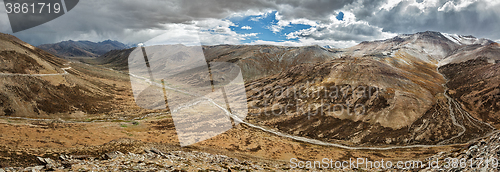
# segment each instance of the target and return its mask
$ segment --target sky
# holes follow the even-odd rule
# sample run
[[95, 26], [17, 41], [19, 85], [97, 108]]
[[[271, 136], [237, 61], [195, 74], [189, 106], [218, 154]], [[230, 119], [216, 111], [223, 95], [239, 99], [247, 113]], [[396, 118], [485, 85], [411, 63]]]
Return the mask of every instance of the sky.
[[76, 7], [64, 15], [51, 21], [36, 27], [18, 32], [12, 33], [6, 11], [0, 9], [0, 32], [12, 34], [24, 41], [34, 45], [58, 42], [68, 40], [87, 40], [96, 42], [110, 39], [129, 44], [134, 44], [147, 41], [160, 35], [171, 39], [180, 40], [191, 38], [198, 40], [204, 45], [233, 44], [265, 44], [291, 46], [315, 45], [336, 47], [341, 48], [353, 46], [363, 41], [369, 41], [386, 39], [402, 34], [421, 32], [429, 30], [453, 34], [468, 35], [500, 42], [500, 0], [382, 0], [378, 1], [344, 0], [329, 1], [325, 0], [211, 0], [171, 0], [167, 1], [149, 0], [80, 0]]

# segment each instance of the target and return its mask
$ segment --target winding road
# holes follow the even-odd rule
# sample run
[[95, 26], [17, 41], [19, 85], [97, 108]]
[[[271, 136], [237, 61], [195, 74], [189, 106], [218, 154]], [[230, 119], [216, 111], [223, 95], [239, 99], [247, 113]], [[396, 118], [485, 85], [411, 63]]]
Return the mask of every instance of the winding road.
[[[419, 145], [396, 146], [376, 147], [365, 147], [349, 146], [341, 144], [332, 143], [288, 134], [268, 128], [249, 123], [240, 118], [236, 115], [231, 113], [226, 108], [213, 101], [215, 100], [205, 97], [200, 100], [179, 107], [173, 110], [174, 112], [183, 108], [188, 108], [197, 104], [203, 101], [207, 101], [222, 110], [227, 116], [240, 123], [242, 123], [252, 128], [264, 131], [278, 136], [292, 139], [298, 141], [318, 145], [325, 146], [329, 146], [352, 150], [386, 150], [397, 149], [420, 148], [443, 147], [441, 146], [457, 145], [455, 144]], [[458, 123], [456, 119], [456, 115], [453, 109], [458, 109], [459, 113], [469, 120], [472, 119], [477, 122], [479, 122], [487, 125], [494, 130], [486, 135], [487, 136], [493, 134], [496, 130], [490, 125], [474, 118], [468, 113], [464, 110], [459, 105], [455, 100], [448, 96], [446, 92], [444, 94], [448, 100], [448, 107], [450, 111], [450, 116], [452, 119], [454, 125], [462, 129], [462, 131], [457, 135], [449, 139], [442, 142], [443, 143], [461, 136], [465, 133], [466, 129], [462, 124]], [[65, 75], [69, 74], [65, 71], [72, 67], [62, 68], [65, 73], [53, 74], [5, 74], [0, 73], [0, 75], [9, 76], [42, 76]], [[117, 71], [148, 82], [152, 84], [161, 87], [163, 86], [158, 83], [155, 83], [144, 77], [139, 76], [132, 74]], [[165, 86], [165, 89], [167, 89], [191, 95], [197, 96], [188, 92], [171, 87]], [[151, 113], [142, 117], [134, 118], [134, 120], [140, 120], [150, 116], [160, 115], [168, 113]], [[68, 121], [60, 120], [64, 122], [81, 123], [105, 122], [109, 120], [97, 120], [88, 122], [84, 122]], [[37, 119], [18, 117], [8, 117], [14, 119], [37, 120], [54, 120], [52, 119]], [[455, 105], [455, 108], [451, 107]], [[470, 142], [474, 140], [468, 141]]]
[[457, 126], [463, 130], [455, 136], [446, 140], [440, 142], [437, 144], [443, 144], [448, 142], [449, 141], [459, 137], [463, 135], [466, 131], [466, 127], [461, 124], [457, 122], [457, 119], [454, 112], [453, 105], [457, 106], [453, 103], [454, 100], [448, 95], [447, 94], [447, 90], [445, 90], [444, 94], [448, 101], [448, 106], [450, 118], [452, 119], [452, 123], [456, 126]]
[[[223, 111], [227, 116], [231, 118], [236, 122], [242, 123], [250, 127], [257, 129], [283, 137], [292, 139], [297, 141], [304, 142], [317, 145], [325, 146], [329, 146], [352, 150], [386, 150], [397, 149], [420, 148], [425, 148], [447, 146], [457, 144], [453, 144], [419, 145], [396, 146], [376, 147], [364, 147], [350, 146], [322, 141], [288, 134], [268, 128], [249, 123], [240, 118], [236, 115], [230, 112], [225, 108], [207, 97], [202, 98], [211, 103]], [[467, 114], [470, 117], [467, 112], [462, 109], [455, 100], [448, 96], [446, 92], [444, 93], [448, 100], [450, 115], [454, 124], [464, 130], [457, 135], [445, 141], [451, 140], [455, 138], [459, 137], [465, 133], [466, 129], [463, 125], [459, 124], [456, 120], [456, 117], [452, 107], [454, 104], [455, 109], [459, 109], [459, 112]], [[132, 74], [129, 75], [132, 77], [147, 81], [148, 82], [159, 87], [163, 87], [158, 83], [152, 82], [148, 79], [144, 77], [139, 76]], [[188, 108], [201, 102], [199, 99], [198, 101], [181, 106], [172, 111], [177, 111], [183, 108]], [[176, 91], [194, 96], [198, 96], [185, 91], [165, 86], [165, 88], [171, 90]], [[486, 135], [492, 135], [495, 130], [488, 134]], [[471, 117], [473, 119], [479, 122], [478, 120]], [[493, 127], [488, 124], [488, 126]]]
[[5, 73], [0, 73], [0, 76], [53, 76], [66, 75], [70, 74], [65, 70], [67, 70], [71, 69], [71, 67], [68, 67], [64, 68], [60, 68], [64, 71], [63, 73], [47, 74], [21, 74]]
[[[497, 130], [496, 129], [496, 128], [485, 122], [478, 120], [471, 116], [468, 112], [463, 109], [459, 103], [448, 95], [448, 90], [449, 90], [445, 84], [441, 85], [445, 88], [446, 88], [443, 94], [447, 99], [450, 118], [452, 119], [452, 123], [456, 126], [460, 128], [462, 131], [455, 136], [452, 137], [443, 141], [439, 142], [438, 145], [444, 145], [450, 141], [459, 137], [463, 135], [467, 130], [465, 126], [464, 126], [466, 118], [472, 125], [481, 130], [483, 130], [482, 128], [475, 124], [472, 120], [473, 120], [478, 123], [488, 126], [492, 131], [486, 135], [489, 135]], [[461, 124], [457, 122], [457, 116], [456, 116], [459, 112], [462, 117], [462, 123], [464, 124]], [[448, 80], [445, 76], [440, 73], [438, 69], [436, 69], [440, 75], [442, 75], [446, 80], [446, 84]]]

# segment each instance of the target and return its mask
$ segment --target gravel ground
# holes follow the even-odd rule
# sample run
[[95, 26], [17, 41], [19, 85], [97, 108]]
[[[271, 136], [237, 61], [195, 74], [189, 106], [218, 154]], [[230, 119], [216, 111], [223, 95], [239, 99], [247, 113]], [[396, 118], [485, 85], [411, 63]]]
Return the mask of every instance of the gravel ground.
[[48, 158], [44, 158], [38, 157], [39, 161], [45, 165], [23, 168], [6, 168], [0, 169], [0, 172], [7, 171], [91, 171], [276, 171], [287, 170], [286, 168], [272, 167], [264, 163], [241, 160], [223, 155], [217, 155], [201, 152], [194, 151], [190, 152], [180, 151], [162, 152], [154, 148], [144, 149], [144, 153], [139, 154], [129, 153], [124, 153], [117, 151], [107, 153], [98, 158], [86, 156], [80, 156], [62, 155], [56, 160]]

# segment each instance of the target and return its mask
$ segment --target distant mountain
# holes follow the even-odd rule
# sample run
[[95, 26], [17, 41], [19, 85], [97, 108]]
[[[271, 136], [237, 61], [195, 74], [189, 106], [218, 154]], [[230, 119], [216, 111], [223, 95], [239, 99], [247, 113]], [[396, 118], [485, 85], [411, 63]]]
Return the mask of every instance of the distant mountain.
[[92, 60], [91, 63], [96, 63], [100, 65], [102, 65], [106, 67], [116, 69], [114, 70], [127, 71], [128, 69], [128, 57], [130, 54], [135, 48], [131, 48], [127, 49], [117, 50], [112, 50], [102, 55], [97, 58]]
[[[231, 62], [239, 65], [243, 72], [243, 77], [247, 80], [256, 79], [271, 75], [277, 74], [288, 69], [293, 66], [305, 63], [314, 63], [327, 61], [338, 58], [340, 54], [337, 53], [335, 49], [328, 49], [318, 46], [293, 47], [266, 45], [217, 45], [213, 46], [203, 46], [203, 50], [207, 61], [212, 62]], [[88, 62], [96, 64], [95, 63], [118, 70], [124, 70], [128, 69], [128, 56], [133, 49], [125, 49], [111, 51], [93, 60]], [[179, 44], [178, 46], [179, 50], [187, 50], [190, 48]]]
[[320, 46], [314, 45], [315, 46], [292, 47], [284, 46], [262, 45], [219, 45], [215, 46], [204, 46], [203, 49], [207, 61], [214, 62], [231, 62], [237, 64], [242, 69], [244, 80], [251, 80], [261, 78], [267, 76], [278, 74], [289, 69], [294, 66], [301, 64], [310, 64], [328, 61], [339, 58], [340, 54], [334, 49], [326, 49]]
[[433, 63], [446, 58], [454, 53], [462, 50], [467, 47], [479, 47], [491, 44], [493, 41], [486, 39], [481, 39], [470, 36], [451, 36], [448, 34], [430, 31], [420, 32], [413, 34], [402, 34], [386, 40], [372, 41], [368, 42], [366, 41], [347, 49], [343, 54], [345, 56], [380, 56], [391, 57], [400, 50], [407, 52], [423, 61]]
[[63, 57], [97, 57], [106, 53], [112, 50], [118, 50], [130, 48], [128, 45], [121, 43], [117, 41], [108, 40], [100, 42], [95, 43], [90, 41], [76, 41], [68, 40], [70, 41], [65, 41], [53, 44], [46, 44], [38, 46], [38, 48], [42, 49], [52, 54]]

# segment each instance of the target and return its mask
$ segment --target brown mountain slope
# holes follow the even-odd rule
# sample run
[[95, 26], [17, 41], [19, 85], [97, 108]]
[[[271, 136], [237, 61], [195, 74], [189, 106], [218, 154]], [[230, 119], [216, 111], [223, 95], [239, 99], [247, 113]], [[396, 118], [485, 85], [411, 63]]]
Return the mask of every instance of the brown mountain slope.
[[91, 60], [87, 60], [86, 62], [90, 62], [94, 64], [97, 64], [102, 65], [105, 67], [111, 68], [117, 70], [124, 71], [128, 71], [128, 57], [130, 54], [135, 48], [129, 48], [131, 49], [117, 50], [112, 50], [95, 59]]
[[496, 128], [500, 128], [500, 63], [488, 63], [489, 58], [484, 56], [480, 56], [478, 58], [455, 64], [450, 64], [440, 67], [439, 69], [450, 81], [446, 84], [450, 89], [450, 96], [461, 102], [466, 110], [470, 112], [475, 117], [483, 121], [493, 124]]
[[[364, 42], [354, 47], [345, 49], [329, 50], [317, 46], [297, 47], [230, 45], [208, 46], [203, 47], [206, 60], [212, 62], [226, 61], [238, 64], [247, 83], [247, 94], [251, 113], [258, 114], [247, 118], [252, 122], [271, 127], [291, 134], [309, 137], [327, 141], [344, 141], [348, 144], [358, 145], [373, 144], [381, 145], [390, 144], [427, 144], [464, 142], [487, 133], [492, 130], [488, 125], [474, 119], [453, 99], [446, 94], [446, 79], [436, 70], [439, 62], [452, 56], [470, 51], [475, 52], [491, 45], [489, 40], [467, 37], [467, 41], [460, 42], [446, 34], [435, 32], [421, 32], [421, 33], [401, 35], [397, 37], [381, 41]], [[126, 69], [129, 50], [111, 52], [97, 60], [106, 66], [118, 69]], [[302, 97], [278, 96], [285, 91], [291, 94], [314, 92], [319, 96]], [[174, 45], [180, 61], [187, 55], [182, 51], [191, 47]], [[377, 96], [357, 97], [359, 87], [375, 89], [362, 91], [369, 95], [377, 92]], [[322, 112], [317, 116], [315, 112], [323, 108], [329, 109], [336, 108], [328, 112]], [[157, 64], [170, 64], [157, 58], [151, 62]], [[350, 115], [354, 112], [360, 112], [363, 108], [366, 113], [362, 115]], [[344, 108], [344, 113], [335, 114], [340, 107]], [[262, 115], [262, 111], [269, 114], [273, 112], [281, 115]], [[331, 97], [332, 92], [339, 92], [336, 97]], [[289, 108], [287, 112], [279, 113], [283, 108]], [[205, 74], [200, 74], [198, 78], [205, 78]], [[183, 76], [179, 74], [178, 79], [182, 80]]]
[[65, 60], [60, 59], [50, 54], [19, 40], [13, 36], [2, 34], [0, 38], [0, 116], [23, 117], [38, 117], [42, 118], [63, 117], [70, 117], [76, 115], [82, 117], [87, 117], [87, 114], [101, 114], [111, 112], [114, 108], [118, 112], [118, 107], [127, 102], [116, 102], [114, 98], [119, 97], [125, 86], [122, 80], [120, 83], [120, 77], [113, 78], [105, 75], [109, 73], [108, 71], [81, 64], [71, 63]]
[[[431, 144], [455, 142], [461, 142], [483, 135], [491, 130], [484, 124], [469, 119], [463, 116], [456, 116], [460, 110], [454, 106], [449, 106], [449, 101], [443, 93], [443, 87], [430, 87], [418, 80], [412, 79], [415, 74], [369, 59], [346, 59], [311, 65], [300, 65], [278, 75], [267, 77], [247, 84], [247, 93], [251, 114], [247, 118], [250, 122], [274, 128], [290, 134], [308, 137], [331, 142], [338, 142], [351, 145], [390, 145]], [[444, 78], [426, 78], [428, 83], [444, 83]], [[465, 132], [459, 127], [457, 125], [465, 127]]]
[[[437, 70], [437, 63], [441, 60], [456, 52], [460, 48], [474, 45], [459, 44], [436, 32], [424, 32], [381, 41], [366, 42], [354, 47], [342, 51], [343, 59], [309, 65], [300, 65], [280, 74], [263, 78], [247, 84], [247, 94], [253, 115], [246, 118], [251, 122], [277, 129], [291, 134], [309, 137], [321, 140], [356, 145], [373, 145], [440, 144], [464, 142], [493, 131], [488, 125], [474, 119], [446, 94], [445, 79]], [[373, 88], [379, 91], [373, 96], [360, 97], [356, 95], [371, 95], [369, 91], [362, 88]], [[336, 96], [339, 89], [342, 96], [331, 97], [332, 91]], [[355, 115], [359, 112], [367, 112], [362, 115]], [[488, 40], [477, 40], [482, 44]], [[309, 93], [314, 96], [300, 96]], [[488, 45], [479, 45], [475, 47], [483, 47]], [[283, 97], [282, 92], [288, 93]]]
[[479, 57], [484, 58], [487, 62], [491, 63], [495, 63], [496, 61], [500, 61], [500, 45], [497, 43], [492, 43], [487, 45], [483, 46], [477, 44], [475, 45], [462, 47], [458, 49], [451, 55], [439, 62], [439, 66], [441, 66], [452, 63], [458, 63], [465, 62], [469, 60], [473, 60], [478, 58]]
[[5, 73], [32, 74], [55, 73], [61, 73], [64, 72], [60, 69], [66, 61], [60, 59], [53, 56], [48, 53], [34, 47], [22, 41], [11, 35], [0, 33], [0, 52], [1, 59], [0, 68], [0, 72]]

